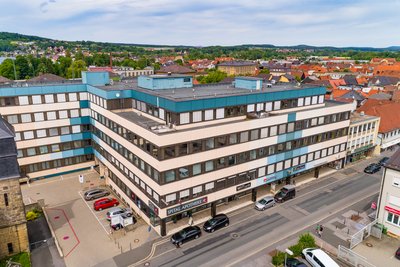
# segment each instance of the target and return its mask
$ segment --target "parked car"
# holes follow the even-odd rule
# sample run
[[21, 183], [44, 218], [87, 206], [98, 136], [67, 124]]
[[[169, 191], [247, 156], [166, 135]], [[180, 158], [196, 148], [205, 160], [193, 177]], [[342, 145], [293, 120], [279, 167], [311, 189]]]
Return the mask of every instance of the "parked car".
[[108, 196], [111, 193], [108, 190], [100, 188], [94, 188], [96, 189], [92, 189], [85, 192], [84, 195], [85, 200], [91, 200], [96, 199], [102, 197]]
[[390, 158], [389, 157], [386, 157], [382, 158], [380, 161], [379, 159], [378, 165], [383, 166], [388, 162]]
[[333, 267], [340, 267], [331, 257], [322, 250], [321, 249], [313, 248], [304, 248], [302, 252], [303, 257], [304, 257], [311, 266], [316, 267], [328, 267], [326, 266]]
[[399, 247], [396, 252], [395, 254], [395, 258], [399, 259], [400, 261], [400, 247]]
[[276, 194], [275, 194], [274, 198], [276, 202], [280, 203], [290, 199], [294, 198], [296, 194], [295, 186], [293, 185], [286, 185]]
[[369, 165], [364, 169], [364, 172], [369, 174], [373, 174], [377, 172], [381, 169], [381, 166], [375, 163], [373, 163]]
[[119, 215], [112, 217], [110, 224], [111, 228], [115, 230], [118, 230], [128, 226], [129, 225], [135, 224], [137, 222], [136, 218], [132, 216], [129, 216], [122, 214], [120, 215]]
[[229, 224], [229, 218], [224, 214], [219, 214], [217, 215], [216, 215], [204, 223], [203, 228], [204, 231], [209, 232], [214, 232], [214, 231], [223, 227], [227, 227]]
[[200, 237], [201, 235], [201, 229], [197, 226], [189, 226], [176, 233], [171, 236], [171, 242], [178, 247], [180, 246], [184, 243], [193, 239], [196, 239]]
[[271, 207], [275, 206], [276, 204], [274, 197], [270, 196], [268, 196], [266, 197], [261, 199], [255, 203], [255, 209], [261, 211]]
[[295, 258], [287, 258], [286, 263], [286, 267], [307, 267], [307, 265], [299, 260]]
[[133, 216], [132, 215], [132, 213], [131, 209], [118, 207], [116, 207], [109, 210], [106, 215], [108, 220], [110, 221], [112, 217], [114, 217], [120, 215], [125, 215], [129, 217]]
[[119, 205], [119, 201], [117, 199], [113, 198], [103, 198], [98, 200], [93, 203], [94, 209], [97, 211], [112, 207], [114, 206], [115, 207]]

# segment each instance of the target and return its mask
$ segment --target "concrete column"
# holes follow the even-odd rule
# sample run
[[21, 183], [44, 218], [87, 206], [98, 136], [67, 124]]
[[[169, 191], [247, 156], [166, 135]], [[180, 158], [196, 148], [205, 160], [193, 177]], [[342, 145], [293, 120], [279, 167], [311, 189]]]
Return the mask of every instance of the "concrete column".
[[257, 201], [257, 188], [253, 188], [252, 191], [252, 201], [255, 202]]
[[213, 202], [211, 205], [211, 217], [214, 217], [217, 213], [217, 207], [216, 202]]
[[161, 236], [166, 236], [166, 219], [164, 218], [165, 219], [161, 219], [160, 224], [160, 232]]

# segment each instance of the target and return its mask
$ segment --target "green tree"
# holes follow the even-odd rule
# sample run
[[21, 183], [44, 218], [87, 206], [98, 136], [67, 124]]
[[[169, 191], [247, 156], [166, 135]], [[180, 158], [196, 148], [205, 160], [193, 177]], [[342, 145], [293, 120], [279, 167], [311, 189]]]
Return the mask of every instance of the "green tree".
[[200, 83], [204, 84], [213, 83], [217, 83], [221, 81], [228, 76], [227, 75], [227, 74], [223, 72], [217, 70], [215, 71], [211, 71], [205, 76], [201, 76], [197, 77], [197, 79]]
[[182, 59], [177, 59], [179, 60], [175, 60], [175, 64], [176, 63], [179, 65], [183, 66], [183, 62]]
[[2, 76], [9, 79], [15, 79], [14, 70], [14, 64], [12, 59], [5, 59], [0, 66], [0, 76]]
[[82, 60], [76, 60], [78, 61], [74, 61], [68, 69], [67, 74], [67, 78], [81, 78], [81, 72], [87, 70], [85, 62]]
[[31, 77], [32, 73], [32, 68], [31, 68], [27, 59], [25, 56], [19, 55], [21, 56], [17, 56], [15, 62], [16, 70], [18, 75], [18, 79], [27, 79]]

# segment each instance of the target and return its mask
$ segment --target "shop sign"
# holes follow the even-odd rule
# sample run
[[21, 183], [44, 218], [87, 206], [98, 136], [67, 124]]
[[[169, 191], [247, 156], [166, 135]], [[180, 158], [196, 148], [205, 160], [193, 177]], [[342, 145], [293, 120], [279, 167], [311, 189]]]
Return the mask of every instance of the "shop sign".
[[259, 178], [255, 181], [257, 181], [257, 185], [262, 185], [267, 183], [276, 179], [276, 176], [274, 175], [270, 175], [272, 176], [261, 177], [263, 178]]
[[292, 168], [292, 171], [295, 172], [300, 170], [305, 169], [306, 165], [307, 164], [302, 164], [297, 166], [296, 166]]
[[157, 215], [159, 215], [159, 210], [157, 206], [149, 200], [148, 203], [149, 208]]
[[250, 182], [243, 184], [236, 187], [237, 192], [238, 191], [246, 189], [251, 187], [251, 182]]
[[183, 204], [180, 205], [169, 209], [167, 209], [167, 216], [177, 213], [181, 212], [181, 211], [193, 208], [193, 207], [201, 205], [207, 203], [208, 200], [207, 197], [206, 197], [199, 199]]
[[388, 206], [385, 206], [384, 209], [390, 212], [395, 214], [400, 215], [400, 210], [398, 210]]

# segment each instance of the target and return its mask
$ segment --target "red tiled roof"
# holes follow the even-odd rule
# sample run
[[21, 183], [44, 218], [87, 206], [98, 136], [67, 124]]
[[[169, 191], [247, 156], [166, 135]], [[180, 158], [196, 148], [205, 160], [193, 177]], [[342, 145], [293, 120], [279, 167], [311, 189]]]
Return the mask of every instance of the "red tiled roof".
[[338, 86], [342, 85], [346, 85], [345, 80], [343, 79], [333, 79], [329, 80], [329, 81], [333, 89], [338, 89]]
[[400, 110], [400, 102], [395, 102], [388, 100], [381, 100], [369, 99], [366, 103], [357, 110], [358, 112], [363, 111], [368, 115], [376, 116], [381, 117], [380, 127], [379, 128], [379, 132], [384, 133], [392, 131], [400, 128], [400, 117], [396, 111]]
[[2, 76], [0, 76], [0, 83], [8, 83], [12, 81]]

